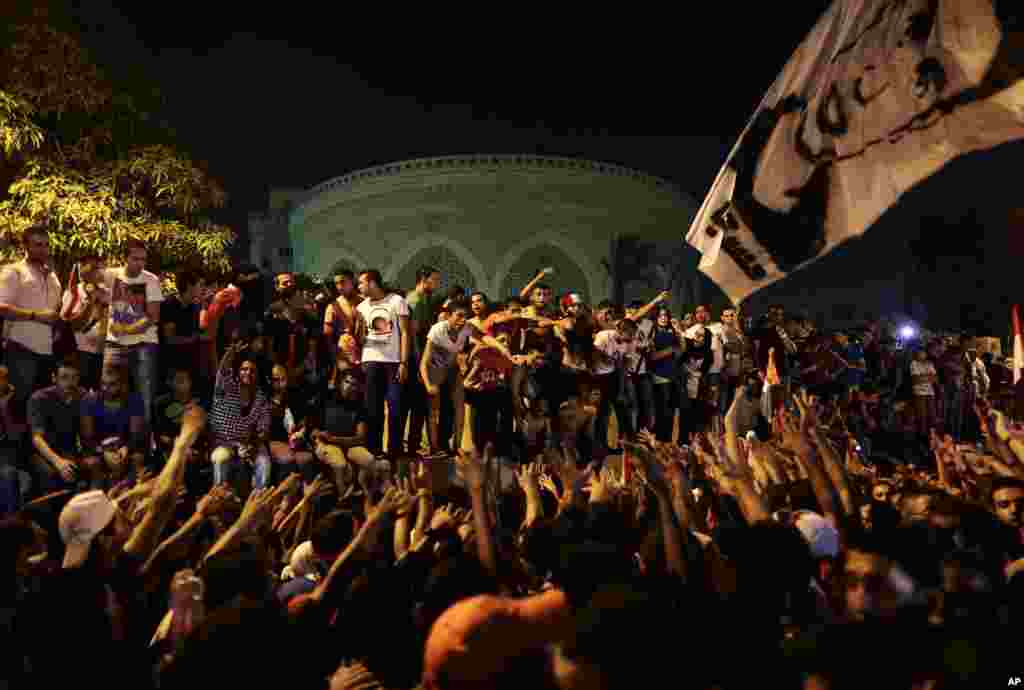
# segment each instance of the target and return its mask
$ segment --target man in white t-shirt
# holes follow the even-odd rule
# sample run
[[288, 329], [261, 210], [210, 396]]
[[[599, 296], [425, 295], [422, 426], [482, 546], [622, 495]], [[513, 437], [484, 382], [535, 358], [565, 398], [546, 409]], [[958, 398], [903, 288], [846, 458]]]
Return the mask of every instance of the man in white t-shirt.
[[145, 270], [147, 247], [139, 240], [129, 238], [127, 260], [125, 266], [108, 269], [105, 273], [105, 286], [110, 296], [109, 315], [103, 361], [104, 368], [111, 366], [123, 366], [131, 372], [136, 389], [142, 396], [145, 407], [147, 429], [151, 427], [153, 403], [157, 389], [160, 309], [163, 297], [159, 280], [155, 274]]
[[388, 459], [397, 459], [401, 454], [403, 435], [402, 392], [409, 375], [409, 362], [413, 351], [408, 306], [405, 299], [399, 295], [385, 291], [381, 274], [376, 270], [361, 271], [358, 277], [358, 290], [365, 299], [357, 308], [365, 328], [361, 360], [365, 377], [368, 423], [367, 449], [378, 456], [383, 455], [383, 435], [384, 403], [388, 405]]
[[[710, 338], [711, 363], [709, 367], [703, 374], [703, 382], [708, 390], [715, 391], [720, 395], [721, 374], [725, 363], [725, 353], [723, 341], [723, 323], [711, 323], [711, 313], [709, 307], [702, 305], [697, 307], [694, 316], [697, 323], [689, 328], [685, 333], [686, 338], [693, 340], [697, 338], [697, 333], [703, 328], [706, 337]], [[714, 398], [714, 409], [721, 413], [720, 399]]]
[[608, 427], [611, 411], [614, 408], [618, 424], [620, 441], [632, 439], [634, 432], [632, 422], [629, 412], [621, 397], [626, 361], [635, 351], [635, 341], [638, 325], [630, 319], [620, 319], [613, 330], [604, 330], [596, 334], [594, 341], [594, 386], [600, 393], [601, 397], [595, 422], [595, 434], [596, 452], [618, 451], [608, 447]]
[[23, 406], [38, 384], [49, 375], [53, 357], [54, 323], [58, 322], [61, 293], [60, 281], [50, 268], [49, 239], [47, 230], [39, 225], [27, 229], [24, 234], [25, 259], [5, 266], [0, 273], [0, 318], [4, 319], [4, 336], [6, 340], [6, 360], [10, 382], [14, 387], [14, 395], [19, 407]]
[[[418, 373], [430, 400], [430, 413], [428, 424], [432, 456], [459, 451], [464, 427], [464, 390], [463, 386], [466, 370], [460, 356], [465, 352], [467, 344], [484, 345], [495, 349], [511, 361], [517, 361], [507, 346], [494, 338], [483, 333], [473, 324], [468, 321], [471, 306], [464, 300], [457, 300], [448, 303], [443, 319], [432, 326], [427, 334]], [[447, 445], [449, 437], [454, 438], [453, 448], [449, 449]]]

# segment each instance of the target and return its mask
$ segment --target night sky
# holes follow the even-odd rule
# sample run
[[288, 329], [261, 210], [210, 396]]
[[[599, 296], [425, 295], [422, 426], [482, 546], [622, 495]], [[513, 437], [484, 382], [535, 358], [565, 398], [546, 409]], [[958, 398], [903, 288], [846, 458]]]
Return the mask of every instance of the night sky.
[[[585, 157], [638, 168], [673, 180], [699, 200], [705, 195], [728, 151], [780, 69], [829, 3], [822, 0], [781, 3], [697, 3], [700, 13], [629, 13], [620, 4], [559, 17], [543, 7], [487, 6], [487, 12], [410, 13], [405, 8], [377, 16], [349, 10], [350, 4], [274, 4], [244, 3], [224, 11], [218, 3], [176, 2], [157, 11], [148, 3], [91, 0], [78, 12], [87, 29], [87, 43], [114, 74], [126, 64], [145, 72], [167, 97], [166, 116], [179, 132], [181, 144], [222, 180], [232, 200], [222, 219], [242, 229], [246, 212], [265, 208], [268, 187], [309, 186], [358, 168], [411, 157], [465, 153], [536, 153]], [[858, 243], [905, 244], [896, 235], [942, 224], [947, 235], [967, 223], [984, 251], [959, 265], [954, 295], [949, 280], [931, 281], [925, 301], [967, 300], [963, 287], [1007, 301], [1015, 286], [990, 264], [1007, 257], [1005, 218], [1018, 186], [1021, 146], [957, 164], [921, 187]], [[826, 279], [857, 283], [860, 259], [843, 257], [865, 249], [841, 250], [828, 259]]]

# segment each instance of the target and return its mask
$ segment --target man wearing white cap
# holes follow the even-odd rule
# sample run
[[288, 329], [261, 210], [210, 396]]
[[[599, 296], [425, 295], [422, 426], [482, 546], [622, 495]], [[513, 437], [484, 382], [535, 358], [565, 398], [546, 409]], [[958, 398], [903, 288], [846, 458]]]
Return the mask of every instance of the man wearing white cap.
[[[154, 482], [147, 512], [135, 526], [102, 490], [94, 490], [76, 495], [65, 505], [58, 519], [58, 530], [66, 548], [61, 572], [45, 580], [40, 596], [34, 600], [28, 631], [29, 662], [40, 687], [58, 687], [81, 684], [91, 668], [105, 674], [110, 670], [96, 666], [96, 659], [121, 658], [115, 679], [104, 676], [104, 683], [116, 687], [138, 687], [146, 682], [149, 671], [143, 649], [136, 647], [138, 640], [146, 640], [138, 627], [148, 624], [145, 609], [149, 604], [138, 577], [142, 566], [155, 549], [162, 532], [173, 517], [189, 451], [205, 425], [205, 413], [198, 406], [189, 406], [184, 414], [181, 432], [165, 467]], [[54, 663], [54, 652], [59, 649], [59, 663]]]
[[72, 498], [60, 514], [58, 525], [60, 534], [65, 546], [63, 565], [65, 569], [81, 568], [88, 560], [94, 541], [98, 543], [99, 557], [104, 558], [102, 562], [110, 564], [109, 558], [127, 541], [131, 534], [131, 524], [102, 490], [93, 490], [78, 494]]

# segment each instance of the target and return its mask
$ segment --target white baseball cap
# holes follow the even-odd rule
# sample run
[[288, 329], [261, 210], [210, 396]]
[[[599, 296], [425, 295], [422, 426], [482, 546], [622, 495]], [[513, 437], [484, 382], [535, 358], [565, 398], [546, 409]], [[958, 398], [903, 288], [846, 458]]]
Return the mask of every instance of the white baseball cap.
[[87, 560], [93, 539], [110, 524], [118, 510], [102, 490], [93, 490], [76, 495], [64, 507], [59, 517], [58, 526], [60, 535], [66, 547], [63, 565], [65, 569], [78, 568]]

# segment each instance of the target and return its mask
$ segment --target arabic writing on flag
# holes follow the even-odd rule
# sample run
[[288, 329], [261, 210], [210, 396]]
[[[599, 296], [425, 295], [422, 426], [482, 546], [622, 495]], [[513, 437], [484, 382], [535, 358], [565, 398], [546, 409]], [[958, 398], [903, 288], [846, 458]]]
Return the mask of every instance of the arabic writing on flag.
[[846, 240], [864, 233], [902, 194], [958, 156], [1024, 137], [1024, 42], [1019, 32], [1008, 32], [1009, 3], [992, 0], [837, 0], [818, 22], [783, 69], [730, 154], [688, 232], [686, 240], [702, 253], [700, 268], [736, 302], [822, 256]]

